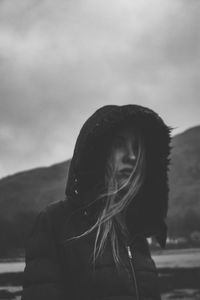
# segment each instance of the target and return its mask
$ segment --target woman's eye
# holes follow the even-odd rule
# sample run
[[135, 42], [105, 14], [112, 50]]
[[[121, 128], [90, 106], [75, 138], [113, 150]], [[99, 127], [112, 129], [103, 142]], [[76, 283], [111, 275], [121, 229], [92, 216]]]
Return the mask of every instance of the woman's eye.
[[133, 144], [132, 147], [133, 152], [135, 153], [139, 152], [138, 151], [137, 145]]
[[114, 141], [114, 146], [118, 148], [120, 148], [124, 147], [124, 141], [122, 139], [118, 139]]

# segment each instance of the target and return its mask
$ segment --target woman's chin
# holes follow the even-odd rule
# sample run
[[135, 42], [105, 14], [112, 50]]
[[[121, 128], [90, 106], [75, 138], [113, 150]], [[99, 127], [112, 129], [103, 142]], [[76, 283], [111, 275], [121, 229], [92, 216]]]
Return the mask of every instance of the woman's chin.
[[118, 180], [118, 187], [120, 188], [127, 189], [129, 186], [129, 180], [128, 179], [129, 177], [124, 178], [126, 177], [124, 177], [119, 179]]

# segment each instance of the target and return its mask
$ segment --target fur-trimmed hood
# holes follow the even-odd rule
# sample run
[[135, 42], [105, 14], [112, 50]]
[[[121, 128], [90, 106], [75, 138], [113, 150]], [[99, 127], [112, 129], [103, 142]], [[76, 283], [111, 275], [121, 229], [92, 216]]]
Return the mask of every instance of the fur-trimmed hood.
[[167, 126], [157, 113], [148, 108], [137, 105], [126, 105], [122, 106], [108, 105], [99, 109], [86, 121], [81, 130], [77, 139], [73, 156], [71, 161], [66, 189], [66, 195], [72, 207], [82, 209], [91, 219], [100, 207], [101, 203], [94, 202], [94, 197], [101, 187], [105, 172], [105, 163], [108, 146], [113, 134], [124, 125], [137, 126], [143, 134], [146, 148], [146, 178], [142, 188], [134, 202], [134, 208], [131, 202], [128, 209], [127, 218], [128, 225], [132, 234], [144, 234], [146, 237], [155, 236], [163, 249], [166, 245], [167, 227], [165, 223], [168, 207], [168, 173], [170, 148], [170, 132], [172, 128]]

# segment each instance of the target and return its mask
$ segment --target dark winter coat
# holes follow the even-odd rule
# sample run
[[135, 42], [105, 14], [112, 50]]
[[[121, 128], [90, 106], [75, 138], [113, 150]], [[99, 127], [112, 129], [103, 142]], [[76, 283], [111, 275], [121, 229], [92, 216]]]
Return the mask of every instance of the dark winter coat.
[[[151, 256], [146, 238], [154, 236], [162, 248], [166, 246], [167, 228], [165, 221], [168, 205], [168, 186], [167, 173], [169, 161], [170, 143], [170, 129], [156, 113], [149, 109], [136, 105], [118, 106], [110, 105], [100, 109], [87, 120], [80, 132], [75, 148], [69, 171], [66, 192], [66, 200], [49, 205], [38, 217], [30, 237], [26, 251], [26, 266], [24, 274], [24, 284], [22, 300], [69, 300], [157, 300], [161, 299], [158, 283], [158, 273], [154, 262]], [[92, 259], [92, 255], [94, 247], [95, 231], [79, 239], [69, 239], [81, 234], [91, 227], [95, 221], [102, 204], [101, 202], [94, 202], [95, 196], [101, 189], [105, 170], [106, 155], [112, 136], [122, 125], [135, 126], [139, 127], [144, 137], [145, 142], [147, 171], [144, 184], [133, 204], [129, 205], [126, 216], [126, 221], [130, 236], [129, 241], [120, 243], [120, 255], [122, 263], [118, 270], [113, 259], [110, 244], [107, 244], [102, 256], [98, 257], [94, 267]]]

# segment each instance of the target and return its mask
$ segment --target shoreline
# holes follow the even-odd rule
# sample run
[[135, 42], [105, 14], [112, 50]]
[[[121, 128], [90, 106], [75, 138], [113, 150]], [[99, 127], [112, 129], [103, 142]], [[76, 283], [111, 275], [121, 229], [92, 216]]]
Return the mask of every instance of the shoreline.
[[[190, 300], [196, 300], [200, 299], [200, 248], [185, 248], [181, 249], [169, 249], [154, 251], [150, 253], [156, 265], [158, 273], [160, 290], [162, 300], [175, 300], [179, 299]], [[22, 257], [8, 258], [9, 257], [0, 258], [0, 299], [9, 300], [21, 300], [22, 289], [23, 273], [25, 265], [24, 258]]]
[[[184, 268], [168, 268], [164, 267], [166, 268], [157, 268], [160, 282], [161, 283], [164, 290], [166, 289], [164, 287], [166, 283], [169, 288], [169, 280], [171, 281], [170, 286], [174, 286], [176, 283], [177, 287], [185, 287], [200, 288], [200, 284], [199, 280], [200, 276], [200, 267]], [[14, 272], [4, 273], [0, 274], [0, 287], [8, 285], [13, 286], [18, 286], [22, 285], [23, 275], [23, 271], [19, 272]]]
[[[179, 299], [192, 300], [199, 299], [200, 293], [200, 284], [199, 280], [200, 276], [200, 266], [195, 268], [162, 268], [158, 269], [159, 283], [161, 296], [163, 300], [171, 299], [169, 300]], [[22, 291], [23, 272], [14, 272], [9, 273], [4, 273], [0, 274], [0, 299], [20, 300], [20, 298]]]

